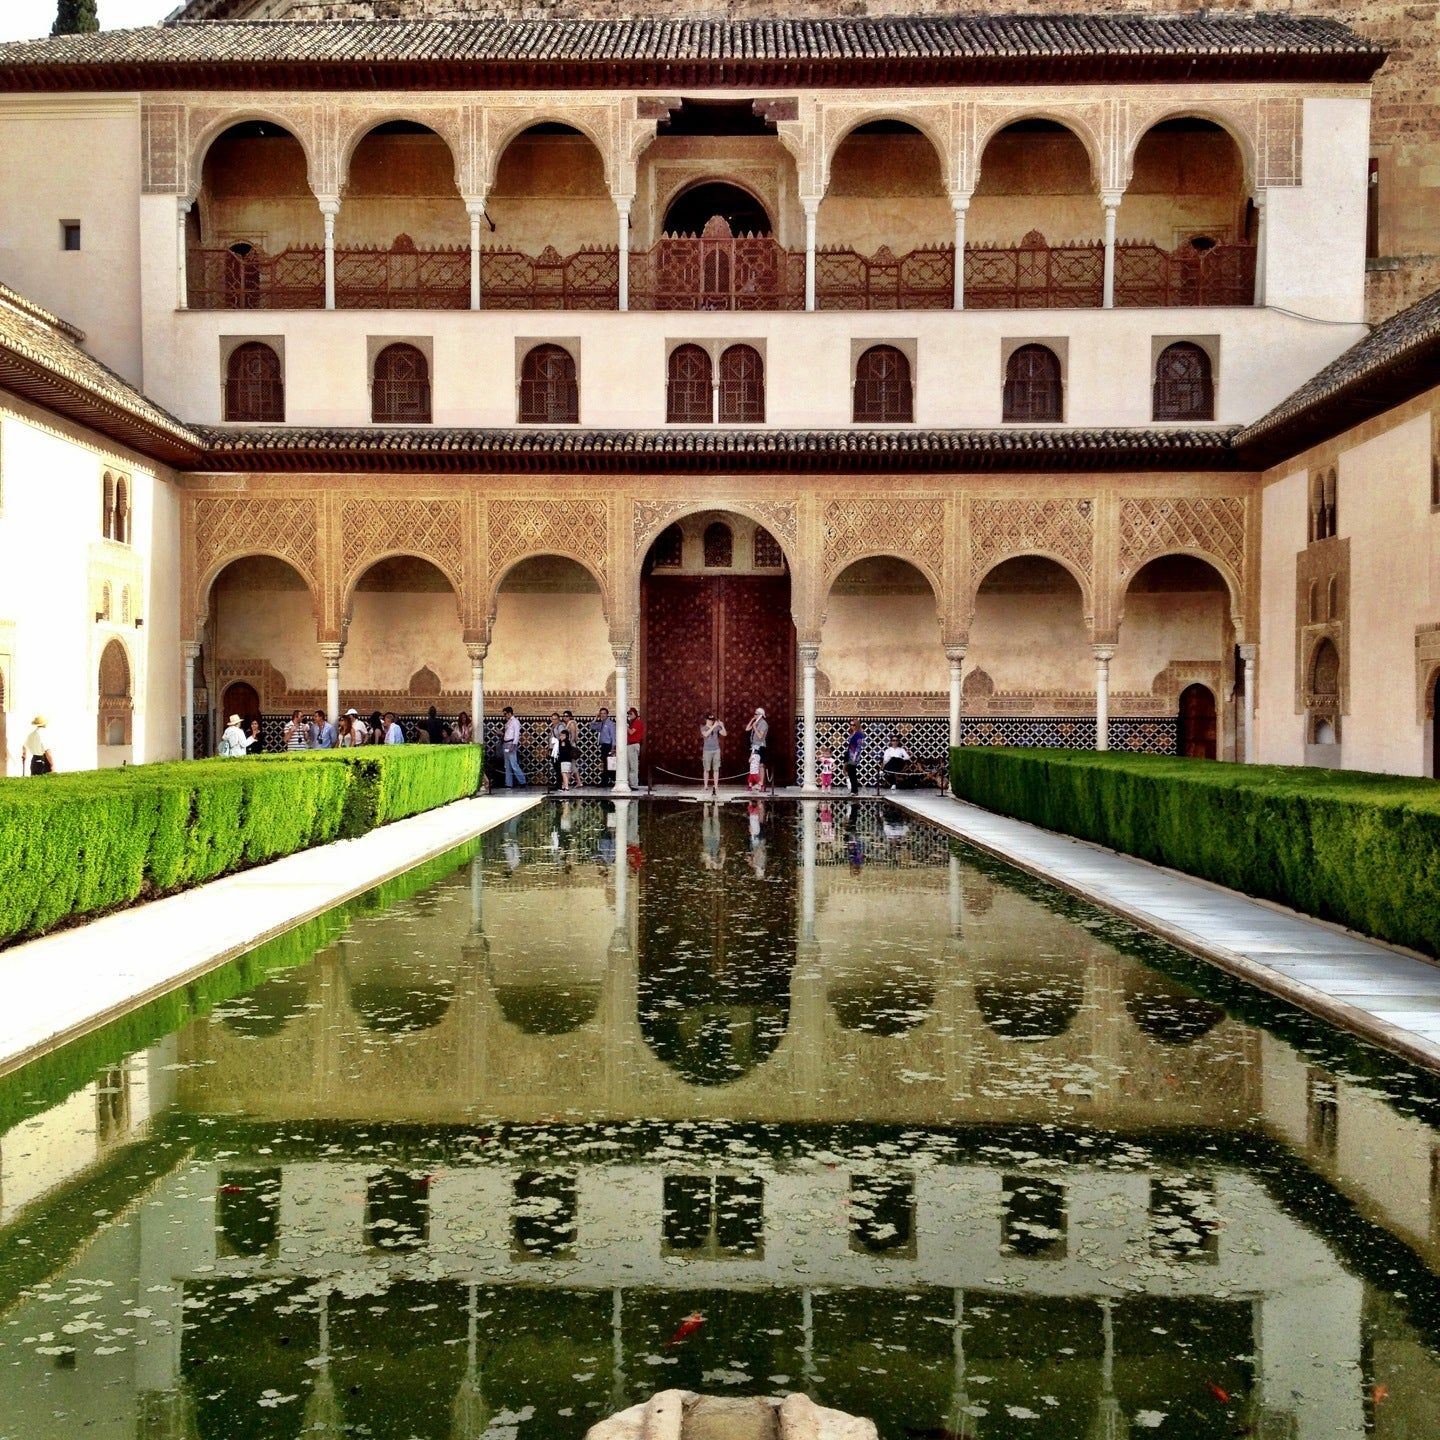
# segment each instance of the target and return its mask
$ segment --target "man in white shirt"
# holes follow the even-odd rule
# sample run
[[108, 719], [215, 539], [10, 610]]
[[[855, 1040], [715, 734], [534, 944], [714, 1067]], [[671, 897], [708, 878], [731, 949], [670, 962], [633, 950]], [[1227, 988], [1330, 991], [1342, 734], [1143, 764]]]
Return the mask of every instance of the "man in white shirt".
[[384, 717], [385, 730], [384, 741], [385, 745], [398, 745], [406, 743], [403, 730], [394, 714], [388, 712]]
[[55, 767], [52, 753], [49, 748], [46, 718], [42, 715], [36, 715], [33, 720], [33, 728], [21, 751], [22, 771], [26, 765], [27, 755], [29, 772], [33, 776], [37, 776], [52, 773]]
[[351, 720], [353, 741], [354, 746], [364, 746], [368, 741], [369, 729], [356, 710], [352, 708], [345, 712], [347, 717]]
[[514, 713], [512, 707], [507, 706], [503, 708], [504, 726], [502, 737], [502, 750], [504, 759], [506, 788], [523, 787], [529, 783], [519, 763], [518, 756], [521, 732], [520, 722]]

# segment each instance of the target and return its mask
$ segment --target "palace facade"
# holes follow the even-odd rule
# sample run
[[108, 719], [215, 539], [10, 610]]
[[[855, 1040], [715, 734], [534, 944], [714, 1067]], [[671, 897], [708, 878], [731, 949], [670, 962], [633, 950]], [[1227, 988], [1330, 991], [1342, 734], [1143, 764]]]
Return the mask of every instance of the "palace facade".
[[856, 715], [931, 755], [953, 742], [1078, 745], [1434, 774], [1440, 614], [1436, 429], [1440, 304], [1427, 299], [1374, 327], [1376, 212], [1370, 174], [1381, 47], [1330, 18], [1225, 14], [685, 21], [355, 18], [352, 7], [199, 5], [168, 27], [2, 46], [0, 292], [0, 663], [11, 772], [32, 713], [46, 711], [61, 767], [201, 753], [231, 710], [277, 724], [294, 706], [528, 715], [639, 704], [650, 724], [646, 778], [694, 775], [695, 724], [712, 705], [730, 721], [737, 770], [743, 721], [758, 703], [794, 743], [797, 778]]

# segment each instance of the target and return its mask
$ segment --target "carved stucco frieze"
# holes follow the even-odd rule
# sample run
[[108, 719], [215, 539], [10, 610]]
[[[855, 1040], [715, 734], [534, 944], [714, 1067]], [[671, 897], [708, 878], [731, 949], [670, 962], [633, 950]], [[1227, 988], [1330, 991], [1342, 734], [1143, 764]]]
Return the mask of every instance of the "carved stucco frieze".
[[1123, 583], [1148, 560], [1170, 553], [1190, 553], [1218, 560], [1238, 604], [1246, 545], [1247, 505], [1243, 496], [1130, 497], [1121, 501], [1119, 518], [1120, 532], [1119, 575]]
[[410, 553], [435, 563], [461, 592], [466, 578], [464, 506], [459, 497], [437, 498], [367, 496], [345, 500], [341, 510], [341, 564], [347, 593], [367, 568], [384, 556]]
[[1089, 497], [1047, 498], [1021, 497], [988, 499], [978, 498], [971, 501], [969, 521], [971, 575], [977, 584], [1000, 561], [1028, 554], [1044, 554], [1067, 563], [1084, 578], [1087, 602], [1093, 571], [1094, 527], [1094, 500]]
[[207, 585], [222, 566], [233, 559], [266, 553], [287, 561], [303, 576], [318, 601], [318, 509], [315, 497], [253, 496], [201, 496], [191, 501], [191, 527], [196, 585]]
[[930, 581], [938, 597], [943, 597], [946, 526], [946, 502], [937, 496], [856, 496], [829, 502], [824, 508], [821, 524], [822, 567], [826, 588], [849, 563], [868, 556], [889, 555], [915, 564]]
[[608, 502], [603, 498], [568, 496], [495, 499], [488, 502], [489, 568], [493, 584], [503, 581], [504, 573], [520, 560], [534, 555], [549, 554], [566, 556], [585, 566], [598, 578], [608, 605], [610, 586]]

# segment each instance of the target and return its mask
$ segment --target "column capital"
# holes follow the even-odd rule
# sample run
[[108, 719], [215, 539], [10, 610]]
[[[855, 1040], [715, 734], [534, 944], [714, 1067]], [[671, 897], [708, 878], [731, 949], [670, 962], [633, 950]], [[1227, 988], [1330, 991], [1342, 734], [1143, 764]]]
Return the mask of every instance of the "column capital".
[[477, 195], [471, 195], [463, 197], [466, 210], [471, 219], [477, 221], [483, 218], [487, 202], [487, 197], [484, 193]]
[[632, 649], [631, 643], [624, 644], [612, 644], [612, 656], [617, 667], [622, 666], [628, 667], [631, 659]]
[[618, 212], [622, 215], [628, 215], [632, 209], [635, 198], [634, 193], [616, 192], [612, 191], [612, 199]]
[[339, 666], [345, 647], [344, 642], [328, 642], [320, 642], [319, 646], [327, 668], [335, 668]]
[[339, 214], [341, 207], [341, 201], [339, 196], [323, 196], [317, 197], [319, 208], [323, 216], [332, 219]]
[[961, 644], [946, 644], [945, 649], [946, 657], [952, 665], [961, 664], [967, 656], [968, 644]]
[[1108, 210], [1116, 210], [1122, 202], [1124, 191], [1120, 189], [1107, 189], [1100, 192], [1103, 207]]
[[818, 210], [824, 198], [823, 193], [807, 195], [802, 193], [799, 198], [802, 209], [808, 220], [818, 215]]
[[201, 644], [197, 641], [183, 641], [181, 645], [182, 658], [192, 662], [199, 659], [201, 652]]
[[1258, 209], [1263, 207], [1266, 203], [1268, 196], [1268, 188], [1257, 184], [1250, 198], [1253, 205]]
[[1096, 644], [1091, 647], [1094, 658], [1098, 664], [1108, 664], [1115, 656], [1115, 646], [1107, 644]]
[[1258, 657], [1258, 643], [1254, 642], [1240, 643], [1237, 647], [1242, 661], [1249, 663], [1254, 663]]
[[963, 215], [968, 209], [973, 196], [973, 191], [951, 191], [949, 197], [951, 207], [958, 215]]
[[180, 219], [184, 219], [195, 203], [195, 197], [183, 195], [176, 195], [177, 214]]
[[482, 665], [488, 653], [488, 642], [466, 642], [465, 649], [473, 667], [478, 667]]
[[800, 641], [797, 646], [802, 667], [812, 669], [817, 665], [820, 648], [819, 642]]

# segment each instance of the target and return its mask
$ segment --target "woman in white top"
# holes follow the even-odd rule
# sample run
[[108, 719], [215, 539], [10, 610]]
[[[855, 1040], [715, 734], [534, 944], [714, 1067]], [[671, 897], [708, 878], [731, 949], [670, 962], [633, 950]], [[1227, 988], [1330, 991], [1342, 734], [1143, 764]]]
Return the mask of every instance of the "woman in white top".
[[218, 756], [228, 758], [239, 758], [245, 756], [256, 737], [245, 733], [240, 716], [232, 713], [228, 718], [227, 727], [223, 732], [218, 750]]

